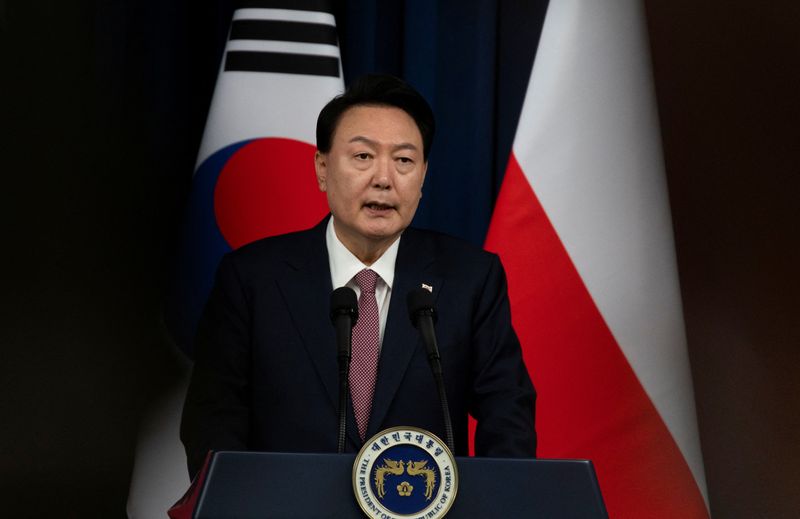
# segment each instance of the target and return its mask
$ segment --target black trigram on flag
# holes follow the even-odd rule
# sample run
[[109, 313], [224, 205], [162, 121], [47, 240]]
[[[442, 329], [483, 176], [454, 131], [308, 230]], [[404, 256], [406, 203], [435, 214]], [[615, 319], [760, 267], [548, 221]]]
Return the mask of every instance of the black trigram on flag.
[[224, 63], [224, 72], [261, 72], [340, 77], [340, 67], [335, 22], [329, 2], [321, 0], [245, 0], [234, 13]]

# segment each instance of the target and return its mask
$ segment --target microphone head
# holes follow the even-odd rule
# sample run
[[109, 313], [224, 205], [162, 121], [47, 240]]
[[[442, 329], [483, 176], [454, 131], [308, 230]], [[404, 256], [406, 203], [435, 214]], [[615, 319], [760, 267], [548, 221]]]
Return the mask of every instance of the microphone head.
[[435, 324], [437, 318], [433, 303], [434, 299], [433, 294], [429, 291], [421, 287], [410, 291], [407, 296], [407, 303], [409, 316], [414, 326], [417, 328], [419, 317], [423, 315], [429, 315]]
[[343, 286], [336, 289], [332, 292], [330, 302], [330, 318], [335, 322], [337, 317], [343, 315], [349, 315], [352, 327], [358, 318], [358, 304], [356, 294], [351, 288]]

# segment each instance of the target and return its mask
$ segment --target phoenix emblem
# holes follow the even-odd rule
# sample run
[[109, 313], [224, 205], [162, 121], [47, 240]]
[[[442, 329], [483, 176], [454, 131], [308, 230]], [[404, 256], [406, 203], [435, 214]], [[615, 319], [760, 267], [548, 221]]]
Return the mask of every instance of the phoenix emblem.
[[434, 469], [428, 468], [426, 466], [428, 462], [424, 460], [422, 461], [407, 461], [407, 474], [413, 476], [421, 475], [425, 477], [426, 489], [425, 494], [426, 500], [430, 500], [436, 483], [436, 474]]
[[381, 498], [385, 497], [386, 492], [385, 490], [384, 481], [386, 474], [401, 475], [404, 473], [404, 465], [403, 461], [396, 461], [385, 458], [383, 458], [384, 464], [375, 470], [375, 483], [377, 488], [378, 496]]

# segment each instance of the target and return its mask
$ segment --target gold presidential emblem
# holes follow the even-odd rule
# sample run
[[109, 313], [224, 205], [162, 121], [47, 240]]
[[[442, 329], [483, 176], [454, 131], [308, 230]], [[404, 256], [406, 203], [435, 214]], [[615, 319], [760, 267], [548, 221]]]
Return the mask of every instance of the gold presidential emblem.
[[384, 459], [384, 465], [375, 469], [375, 483], [377, 488], [378, 496], [381, 498], [385, 497], [386, 492], [385, 491], [384, 479], [387, 474], [400, 475], [404, 474], [404, 465], [402, 461], [395, 461], [387, 459]]
[[356, 498], [362, 510], [367, 516], [386, 518], [437, 518], [445, 516], [455, 499], [458, 480], [455, 459], [445, 444], [438, 437], [427, 431], [411, 427], [396, 427], [382, 431], [367, 441], [357, 456], [353, 469], [353, 484]]
[[[426, 500], [431, 500], [436, 480], [436, 470], [431, 468], [426, 468], [429, 460], [409, 461], [404, 463], [403, 461], [394, 461], [384, 457], [384, 464], [375, 470], [375, 484], [379, 498], [384, 498], [386, 494], [385, 487], [385, 478], [387, 474], [398, 475], [403, 475], [404, 471], [410, 476], [415, 476], [420, 475], [424, 477], [425, 485], [425, 496]], [[405, 481], [396, 487], [400, 496], [410, 496], [414, 486]]]
[[425, 468], [428, 462], [427, 460], [416, 461], [409, 461], [407, 467], [407, 471], [410, 476], [420, 475], [424, 477], [425, 481], [425, 496], [427, 500], [431, 500], [434, 486], [436, 482], [436, 470], [429, 468]]

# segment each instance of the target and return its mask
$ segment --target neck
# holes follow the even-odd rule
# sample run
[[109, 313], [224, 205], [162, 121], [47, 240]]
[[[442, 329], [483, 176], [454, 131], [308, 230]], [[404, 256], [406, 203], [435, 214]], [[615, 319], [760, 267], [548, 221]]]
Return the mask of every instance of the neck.
[[341, 243], [366, 266], [370, 266], [378, 260], [399, 237], [399, 235], [379, 240], [372, 240], [362, 237], [352, 237], [341, 233], [337, 230], [334, 219], [334, 232]]

